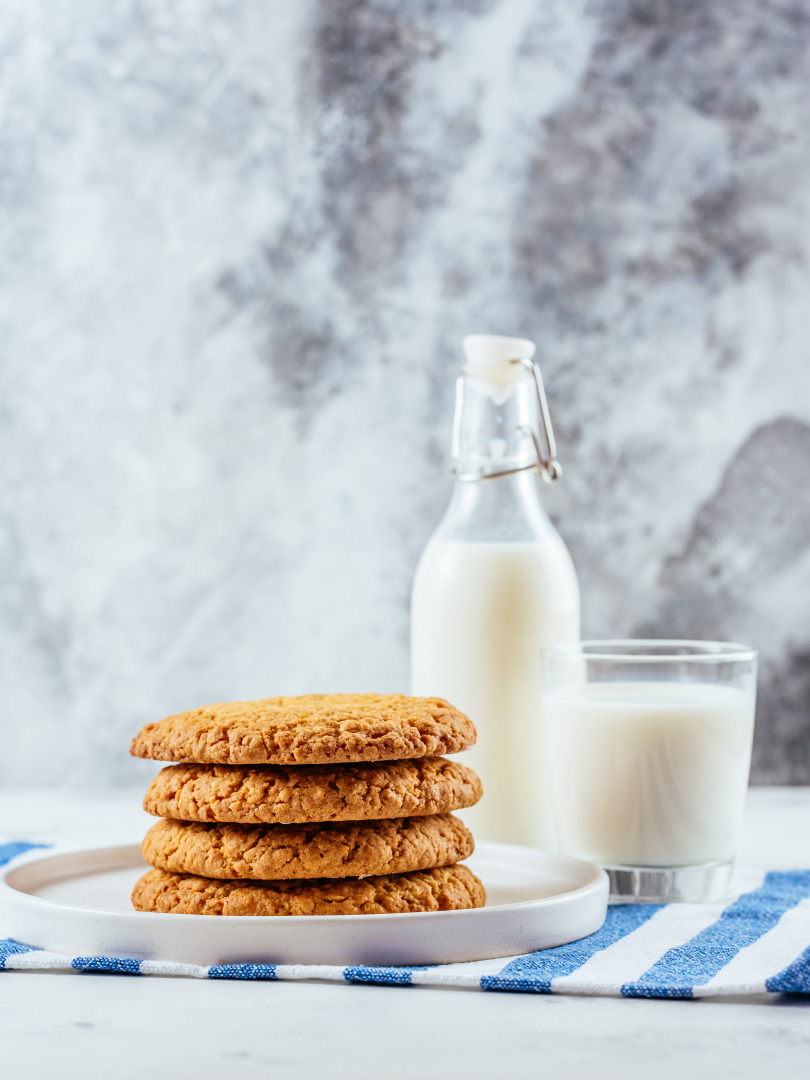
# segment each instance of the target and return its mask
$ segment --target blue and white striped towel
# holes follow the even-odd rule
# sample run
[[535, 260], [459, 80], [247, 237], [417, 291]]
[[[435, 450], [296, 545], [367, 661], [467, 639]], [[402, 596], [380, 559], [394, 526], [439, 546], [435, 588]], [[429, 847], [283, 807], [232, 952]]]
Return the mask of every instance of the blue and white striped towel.
[[[732, 895], [722, 902], [708, 904], [616, 905], [609, 908], [605, 925], [591, 936], [568, 945], [506, 959], [429, 967], [341, 967], [305, 965], [241, 964], [206, 967], [153, 960], [72, 956], [45, 952], [8, 939], [0, 941], [0, 970], [67, 970], [222, 979], [321, 980], [402, 985], [443, 986], [542, 993], [680, 998], [777, 993], [810, 994], [810, 870], [761, 872], [738, 870]], [[0, 864], [37, 845], [0, 843]]]

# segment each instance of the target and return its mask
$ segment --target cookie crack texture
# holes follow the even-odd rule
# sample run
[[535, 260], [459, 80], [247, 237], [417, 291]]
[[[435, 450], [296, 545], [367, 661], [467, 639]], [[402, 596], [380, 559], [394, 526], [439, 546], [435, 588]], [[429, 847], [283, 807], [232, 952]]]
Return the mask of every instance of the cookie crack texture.
[[145, 726], [134, 739], [130, 750], [134, 756], [169, 761], [241, 765], [262, 764], [318, 764], [411, 759], [461, 751], [475, 743], [475, 728], [470, 719], [441, 698], [420, 698], [401, 695], [347, 694], [270, 698], [252, 702], [221, 703], [186, 712]]
[[229, 879], [281, 880], [377, 876], [450, 866], [471, 855], [474, 849], [473, 837], [465, 825], [451, 814], [423, 817], [396, 819], [367, 823], [315, 823], [291, 826], [277, 825], [253, 826], [160, 820], [149, 830], [141, 846], [145, 859], [155, 868], [174, 873], [189, 873], [208, 878]]
[[292, 824], [316, 821], [357, 821], [440, 814], [469, 807], [481, 799], [481, 783], [474, 771], [459, 762], [436, 757], [399, 762], [346, 764], [338, 766], [283, 766], [173, 765], [163, 769], [151, 783], [144, 800], [144, 809], [156, 816], [192, 821], [215, 821], [248, 824]]

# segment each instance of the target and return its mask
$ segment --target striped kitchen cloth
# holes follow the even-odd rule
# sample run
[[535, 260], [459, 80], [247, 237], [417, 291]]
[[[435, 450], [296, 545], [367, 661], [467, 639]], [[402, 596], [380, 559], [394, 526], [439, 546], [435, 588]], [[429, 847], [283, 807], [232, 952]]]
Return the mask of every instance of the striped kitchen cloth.
[[[733, 893], [722, 902], [702, 904], [611, 905], [603, 928], [588, 937], [568, 945], [497, 960], [426, 967], [340, 967], [303, 965], [237, 964], [206, 967], [153, 960], [52, 954], [9, 939], [0, 939], [0, 970], [103, 972], [224, 979], [303, 980], [315, 979], [339, 982], [434, 986], [541, 993], [672, 998], [683, 998], [770, 993], [810, 994], [810, 870], [760, 872], [742, 869], [736, 873]], [[36, 845], [24, 843], [0, 844], [0, 865]]]

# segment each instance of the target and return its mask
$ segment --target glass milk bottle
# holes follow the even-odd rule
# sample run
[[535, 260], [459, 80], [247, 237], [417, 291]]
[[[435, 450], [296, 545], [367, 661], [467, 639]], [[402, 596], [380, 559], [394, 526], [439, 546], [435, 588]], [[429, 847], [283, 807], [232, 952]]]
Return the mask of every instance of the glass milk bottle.
[[453, 436], [454, 488], [446, 514], [428, 543], [417, 568], [412, 595], [412, 694], [443, 696], [474, 719], [479, 742], [462, 757], [482, 778], [485, 793], [479, 805], [460, 813], [477, 838], [550, 848], [555, 842], [542, 716], [543, 666], [541, 650], [547, 644], [579, 639], [580, 603], [577, 578], [568, 550], [544, 511], [540, 496], [541, 482], [555, 480], [559, 474], [540, 372], [532, 362], [535, 349], [530, 340], [475, 334], [464, 339], [465, 364], [458, 382]]

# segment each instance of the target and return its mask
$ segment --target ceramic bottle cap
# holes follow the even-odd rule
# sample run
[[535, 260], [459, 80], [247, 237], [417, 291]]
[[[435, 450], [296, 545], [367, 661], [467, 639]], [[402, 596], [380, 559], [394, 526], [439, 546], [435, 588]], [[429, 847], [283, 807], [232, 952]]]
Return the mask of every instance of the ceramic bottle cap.
[[535, 344], [530, 340], [506, 336], [477, 334], [464, 336], [463, 347], [466, 361], [463, 371], [478, 378], [500, 383], [517, 381], [526, 376], [525, 369], [513, 362], [521, 360], [532, 360], [535, 353]]

